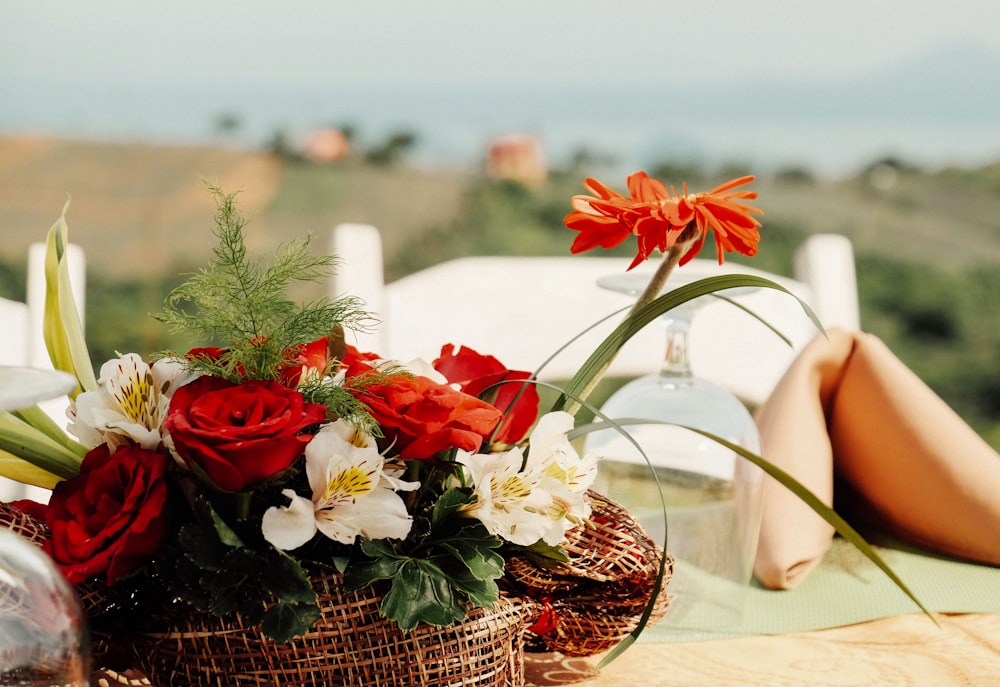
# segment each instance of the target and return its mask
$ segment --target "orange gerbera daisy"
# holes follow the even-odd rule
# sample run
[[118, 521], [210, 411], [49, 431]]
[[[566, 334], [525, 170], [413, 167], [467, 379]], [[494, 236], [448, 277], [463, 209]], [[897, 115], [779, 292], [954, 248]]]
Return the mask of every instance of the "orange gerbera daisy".
[[689, 223], [693, 220], [699, 233], [698, 238], [681, 260], [681, 266], [694, 258], [701, 249], [709, 229], [714, 231], [718, 263], [723, 264], [725, 253], [734, 251], [751, 257], [756, 254], [760, 238], [759, 230], [760, 224], [753, 215], [763, 215], [763, 210], [740, 201], [757, 199], [758, 194], [754, 191], [745, 190], [737, 191], [733, 190], [756, 180], [754, 176], [748, 175], [727, 181], [708, 192], [689, 195], [685, 183], [683, 195], [677, 198], [677, 217], [680, 222]]
[[566, 227], [580, 232], [571, 247], [571, 253], [585, 252], [599, 246], [606, 249], [615, 247], [624, 241], [632, 234], [637, 214], [633, 208], [634, 202], [592, 178], [587, 178], [583, 184], [594, 196], [576, 195], [570, 200], [574, 211], [567, 215], [564, 220]]
[[573, 211], [564, 220], [567, 227], [580, 233], [572, 243], [571, 252], [580, 253], [598, 246], [608, 249], [619, 245], [631, 235], [637, 236], [638, 252], [629, 269], [645, 261], [655, 249], [665, 253], [681, 239], [693, 241], [679, 263], [684, 264], [695, 257], [703, 245], [709, 229], [714, 232], [718, 259], [722, 264], [726, 252], [736, 251], [747, 256], [756, 254], [760, 224], [752, 215], [763, 214], [761, 210], [742, 201], [756, 199], [757, 192], [736, 189], [753, 181], [754, 176], [746, 176], [731, 180], [707, 192], [690, 194], [685, 183], [682, 195], [641, 171], [629, 176], [627, 180], [630, 197], [625, 197], [592, 178], [588, 178], [584, 185], [594, 196], [575, 195], [572, 200]]

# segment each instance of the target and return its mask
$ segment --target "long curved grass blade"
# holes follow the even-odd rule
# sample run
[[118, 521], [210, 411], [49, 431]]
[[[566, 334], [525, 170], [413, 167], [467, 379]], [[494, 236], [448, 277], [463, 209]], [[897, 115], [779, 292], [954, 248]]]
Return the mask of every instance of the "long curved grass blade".
[[[667, 515], [667, 504], [656, 473], [650, 460], [640, 445], [622, 425], [622, 423], [608, 417], [595, 406], [584, 399], [576, 397], [571, 399], [604, 421], [600, 423], [592, 423], [582, 427], [577, 427], [569, 432], [568, 438], [572, 440], [584, 434], [593, 426], [599, 426], [604, 429], [612, 427], [636, 449], [648, 466], [653, 481], [656, 485], [663, 517], [664, 537], [661, 547], [661, 560], [648, 602], [635, 628], [603, 657], [597, 667], [601, 670], [622, 654], [638, 639], [648, 624], [656, 605], [657, 600], [663, 587], [665, 574], [669, 561], [668, 543], [669, 537], [669, 525]], [[556, 385], [544, 384], [549, 387], [559, 391]]]
[[[904, 593], [929, 617], [937, 624], [936, 620], [932, 614], [867, 541], [844, 519], [792, 476], [766, 459], [740, 446], [706, 431], [686, 425], [639, 418], [616, 418], [614, 426], [623, 426], [639, 424], [665, 424], [683, 428], [701, 435], [726, 447], [762, 469], [766, 473], [794, 494], [834, 528], [845, 540], [852, 544], [884, 572], [895, 585]], [[608, 428], [609, 424], [605, 422], [593, 422], [574, 429], [576, 434]]]
[[[613, 428], [617, 431], [638, 451], [649, 467], [652, 478], [657, 487], [663, 516], [664, 538], [662, 543], [660, 565], [651, 591], [650, 598], [634, 630], [602, 658], [598, 668], [602, 668], [615, 659], [637, 640], [646, 627], [651, 616], [664, 583], [664, 577], [669, 558], [667, 545], [669, 533], [666, 502], [662, 491], [659, 487], [659, 481], [651, 462], [645, 452], [635, 439], [619, 423], [603, 414], [600, 410], [584, 399], [571, 397], [573, 401], [579, 403], [604, 421], [600, 423], [592, 423], [582, 428], [575, 428], [568, 433], [568, 438], [573, 439], [580, 436], [592, 427]], [[533, 384], [564, 393], [563, 389], [557, 385], [535, 379], [527, 380], [504, 380], [497, 384]]]
[[596, 321], [572, 337], [546, 358], [541, 364], [537, 366], [532, 375], [533, 377], [537, 377], [546, 366], [576, 341], [600, 325], [615, 317], [628, 311], [632, 306], [625, 306], [612, 312]]
[[[712, 297], [725, 302], [734, 307], [744, 312], [754, 318], [778, 337], [789, 347], [793, 346], [792, 341], [773, 325], [750, 308], [734, 299], [728, 297], [717, 293], [712, 293]], [[820, 331], [825, 334], [825, 330], [821, 326]]]
[[635, 310], [617, 327], [604, 340], [584, 363], [566, 387], [565, 392], [554, 403], [553, 410], [566, 409], [575, 414], [579, 406], [567, 406], [568, 400], [572, 395], [581, 396], [585, 390], [592, 387], [593, 382], [607, 367], [624, 345], [648, 324], [670, 310], [692, 299], [730, 288], [749, 287], [768, 288], [783, 292], [796, 299], [807, 315], [820, 332], [824, 329], [815, 313], [805, 302], [785, 287], [771, 280], [754, 275], [734, 274], [730, 275], [719, 275], [696, 281], [672, 290]]
[[677, 425], [713, 440], [735, 452], [759, 467], [770, 476], [792, 492], [828, 523], [846, 540], [852, 544], [868, 558], [892, 580], [921, 610], [937, 624], [933, 615], [874, 549], [853, 527], [830, 507], [825, 504], [813, 493], [789, 474], [762, 457], [740, 446], [706, 431], [683, 425]]
[[[82, 390], [92, 390], [98, 387], [84, 337], [82, 324], [73, 295], [66, 255], [68, 243], [68, 227], [64, 216], [71, 201], [67, 200], [61, 216], [51, 228], [47, 238], [45, 265], [46, 288], [43, 333], [50, 358], [55, 368], [72, 374], [77, 378]], [[78, 391], [70, 394], [74, 399]]]

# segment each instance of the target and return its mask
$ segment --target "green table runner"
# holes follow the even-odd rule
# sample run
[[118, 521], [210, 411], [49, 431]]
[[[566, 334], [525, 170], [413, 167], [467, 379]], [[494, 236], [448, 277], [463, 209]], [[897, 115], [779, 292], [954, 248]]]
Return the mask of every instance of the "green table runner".
[[[796, 589], [772, 591], [755, 584], [745, 590], [742, 614], [701, 599], [678, 604], [659, 625], [645, 630], [639, 641], [648, 642], [670, 642], [808, 631], [847, 625], [895, 615], [920, 612], [916, 606], [887, 576], [850, 544], [837, 538], [822, 562]], [[913, 592], [930, 610], [938, 612], [1000, 612], [1000, 568], [970, 564], [904, 548], [895, 543], [876, 547], [881, 556]], [[730, 584], [678, 562], [676, 573], [697, 585], [707, 599], [732, 599]]]

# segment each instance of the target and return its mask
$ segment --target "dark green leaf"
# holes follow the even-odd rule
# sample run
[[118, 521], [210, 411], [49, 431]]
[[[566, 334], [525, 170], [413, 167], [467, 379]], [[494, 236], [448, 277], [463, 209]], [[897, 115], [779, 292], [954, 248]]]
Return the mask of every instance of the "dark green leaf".
[[370, 557], [377, 558], [387, 558], [400, 557], [391, 543], [386, 539], [374, 540], [362, 539], [360, 542], [361, 549], [364, 554]]
[[490, 607], [499, 600], [499, 587], [493, 579], [480, 579], [473, 576], [467, 571], [457, 571], [448, 578], [453, 588], [463, 594], [468, 601], [478, 607]]
[[515, 552], [524, 555], [536, 565], [546, 569], [553, 569], [563, 563], [568, 563], [570, 560], [563, 547], [550, 545], [540, 539], [537, 543], [527, 546], [511, 547]]
[[186, 557], [201, 570], [210, 571], [216, 571], [220, 569], [228, 548], [221, 543], [215, 529], [211, 526], [198, 523], [190, 523], [181, 527], [178, 535], [178, 539], [184, 549]]
[[383, 600], [381, 607], [383, 614], [388, 618], [395, 621], [403, 631], [409, 631], [415, 628], [421, 623], [446, 626], [465, 617], [465, 610], [453, 591], [450, 580], [441, 569], [429, 561], [421, 560], [407, 560], [392, 580], [391, 588]]
[[493, 550], [494, 542], [487, 543], [479, 541], [460, 540], [456, 541], [441, 542], [438, 546], [447, 551], [462, 562], [474, 578], [480, 580], [492, 580], [503, 576], [505, 562], [503, 557]]
[[221, 575], [217, 574], [203, 578], [203, 588], [210, 598], [208, 610], [216, 616], [224, 616], [235, 612], [239, 606], [244, 600], [242, 579], [234, 580], [227, 575]]
[[287, 642], [297, 636], [305, 634], [321, 617], [321, 609], [315, 604], [285, 603], [278, 602], [264, 613], [261, 628], [263, 633], [276, 642]]
[[283, 552], [276, 552], [280, 554], [271, 562], [264, 563], [260, 576], [260, 582], [264, 588], [277, 597], [285, 601], [293, 601], [303, 603], [315, 603], [316, 595], [307, 572], [297, 561]]
[[334, 556], [330, 558], [330, 562], [337, 571], [342, 574], [345, 572], [351, 560], [349, 557], [343, 556]]
[[432, 512], [432, 524], [437, 525], [446, 518], [452, 515], [459, 507], [468, 503], [471, 499], [471, 495], [457, 488], [451, 488], [444, 492], [435, 503]]
[[398, 558], [377, 558], [369, 561], [355, 561], [348, 566], [344, 574], [344, 587], [349, 590], [357, 590], [368, 586], [379, 580], [393, 579], [406, 559]]
[[238, 535], [218, 514], [211, 506], [208, 506], [211, 516], [213, 525], [220, 541], [225, 545], [231, 547], [245, 547], [244, 543]]

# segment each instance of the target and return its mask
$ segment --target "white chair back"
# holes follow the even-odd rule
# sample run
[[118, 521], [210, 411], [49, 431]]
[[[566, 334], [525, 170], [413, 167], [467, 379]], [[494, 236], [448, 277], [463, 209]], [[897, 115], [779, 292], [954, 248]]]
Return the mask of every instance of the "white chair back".
[[[534, 371], [546, 358], [597, 321], [630, 303], [629, 297], [598, 287], [598, 277], [625, 273], [629, 259], [585, 256], [538, 257], [469, 257], [450, 260], [406, 276], [379, 289], [372, 276], [383, 272], [382, 255], [377, 229], [368, 225], [339, 225], [332, 233], [329, 250], [347, 260], [330, 285], [332, 295], [350, 294], [362, 297], [383, 322], [376, 331], [356, 334], [354, 344], [388, 358], [407, 360], [417, 357], [434, 359], [444, 343], [462, 344], [497, 357], [509, 368]], [[800, 348], [816, 336], [816, 329], [794, 299], [771, 289], [761, 289], [734, 298], [769, 321], [793, 342], [791, 348], [755, 319], [717, 298], [699, 308], [690, 335], [693, 372], [722, 385], [753, 406], [765, 400]], [[808, 238], [798, 252], [794, 279], [732, 264], [719, 265], [713, 260], [697, 259], [679, 269], [688, 275], [709, 276], [728, 272], [756, 274], [780, 283], [812, 306], [825, 326], [859, 327], [852, 245], [844, 236], [818, 235]], [[658, 369], [666, 348], [662, 330], [650, 325], [623, 348], [608, 374], [631, 378]], [[578, 338], [540, 373], [542, 379], [564, 380], [570, 377], [623, 316], [618, 316]]]

